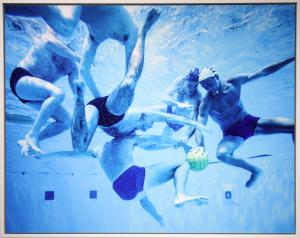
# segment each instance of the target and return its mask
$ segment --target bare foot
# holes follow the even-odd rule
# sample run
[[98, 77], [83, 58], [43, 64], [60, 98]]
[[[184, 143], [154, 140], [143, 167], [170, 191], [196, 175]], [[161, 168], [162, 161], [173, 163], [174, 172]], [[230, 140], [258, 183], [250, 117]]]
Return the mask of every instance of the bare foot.
[[257, 181], [257, 180], [262, 174], [262, 170], [258, 169], [256, 171], [252, 172], [252, 173], [249, 179], [246, 183], [245, 185], [248, 189], [249, 188], [254, 185]]
[[208, 203], [208, 199], [206, 197], [197, 195], [198, 196], [191, 196], [179, 195], [175, 197], [174, 204], [176, 207], [180, 207], [186, 204], [192, 202], [197, 204], [198, 205], [204, 205]]
[[28, 133], [25, 137], [26, 142], [28, 145], [31, 153], [35, 153], [40, 154], [44, 153], [44, 152], [40, 147], [37, 139], [33, 137], [30, 137]]
[[32, 158], [39, 158], [38, 154], [35, 154], [37, 153], [30, 148], [32, 147], [30, 147], [25, 139], [21, 140], [20, 140], [17, 142], [21, 149], [21, 153], [22, 155], [25, 159]]
[[21, 149], [21, 152], [22, 156], [26, 158], [30, 152], [30, 148], [28, 144], [27, 145], [27, 141], [23, 139], [24, 140], [20, 140], [17, 142]]

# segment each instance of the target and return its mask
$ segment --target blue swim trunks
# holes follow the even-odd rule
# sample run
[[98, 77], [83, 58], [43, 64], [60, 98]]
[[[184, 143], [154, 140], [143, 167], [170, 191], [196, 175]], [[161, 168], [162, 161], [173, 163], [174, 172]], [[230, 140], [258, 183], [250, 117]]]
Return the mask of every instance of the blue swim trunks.
[[106, 104], [108, 96], [106, 96], [104, 97], [96, 98], [87, 103], [87, 105], [92, 105], [97, 108], [99, 112], [98, 125], [106, 127], [109, 127], [119, 122], [124, 118], [125, 114], [119, 115], [121, 116], [115, 115], [109, 112], [106, 106]]
[[113, 188], [116, 193], [124, 200], [131, 200], [135, 198], [139, 192], [143, 191], [145, 175], [145, 167], [131, 166], [120, 175], [113, 183]]
[[[167, 123], [170, 128], [174, 130], [173, 131], [177, 132], [179, 130], [184, 127], [184, 125], [180, 125], [171, 123]], [[172, 106], [167, 106], [167, 113], [173, 114], [172, 111]]]
[[230, 128], [226, 130], [223, 131], [223, 137], [231, 135], [232, 136], [237, 136], [241, 137], [245, 140], [254, 135], [254, 131], [257, 125], [257, 123], [260, 118], [261, 117], [255, 117], [249, 114], [247, 114], [244, 118], [244, 119], [234, 125]]

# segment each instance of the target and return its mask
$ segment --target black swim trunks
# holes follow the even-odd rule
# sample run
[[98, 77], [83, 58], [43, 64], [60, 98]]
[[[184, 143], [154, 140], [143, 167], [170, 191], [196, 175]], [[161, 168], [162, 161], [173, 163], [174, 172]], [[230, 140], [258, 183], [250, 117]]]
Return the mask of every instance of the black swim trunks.
[[[174, 130], [173, 131], [177, 132], [179, 130], [184, 127], [184, 125], [180, 125], [172, 123], [167, 123], [170, 128]], [[173, 114], [172, 110], [172, 106], [167, 106], [167, 113]]]
[[30, 100], [26, 100], [19, 97], [16, 92], [16, 85], [21, 78], [25, 76], [29, 76], [33, 77], [34, 76], [25, 69], [20, 67], [16, 67], [13, 71], [10, 78], [10, 86], [11, 90], [16, 97], [18, 97], [21, 102], [24, 103], [30, 102]]
[[103, 97], [97, 98], [96, 98], [87, 103], [87, 105], [91, 105], [95, 106], [98, 110], [99, 112], [98, 125], [101, 126], [105, 127], [109, 127], [119, 122], [124, 118], [125, 114], [118, 116], [111, 113], [107, 110], [106, 104], [108, 96]]
[[139, 192], [143, 191], [145, 176], [145, 168], [143, 167], [139, 167], [134, 165], [130, 167], [121, 174], [113, 183], [113, 188], [116, 193], [124, 200], [131, 200], [135, 198], [138, 194]]
[[233, 136], [237, 136], [241, 137], [245, 140], [254, 135], [254, 132], [257, 125], [257, 123], [260, 118], [261, 117], [255, 117], [249, 114], [248, 114], [244, 117], [245, 118], [228, 129], [223, 131], [223, 137], [230, 135]]

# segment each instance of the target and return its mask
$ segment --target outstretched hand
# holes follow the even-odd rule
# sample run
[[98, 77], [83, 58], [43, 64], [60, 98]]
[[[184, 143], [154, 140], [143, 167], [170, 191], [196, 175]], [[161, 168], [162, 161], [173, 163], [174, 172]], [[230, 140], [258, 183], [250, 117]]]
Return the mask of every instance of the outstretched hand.
[[192, 110], [193, 109], [193, 105], [186, 103], [179, 103], [179, 107], [183, 109], [185, 109]]
[[182, 147], [184, 149], [185, 153], [188, 153], [193, 147], [192, 145], [188, 143], [188, 139], [183, 139], [179, 141], [178, 146], [178, 147]]
[[197, 129], [198, 129], [202, 131], [202, 132], [211, 133], [212, 133], [212, 130], [210, 129], [206, 126], [198, 122], [197, 123], [197, 127], [196, 125]]

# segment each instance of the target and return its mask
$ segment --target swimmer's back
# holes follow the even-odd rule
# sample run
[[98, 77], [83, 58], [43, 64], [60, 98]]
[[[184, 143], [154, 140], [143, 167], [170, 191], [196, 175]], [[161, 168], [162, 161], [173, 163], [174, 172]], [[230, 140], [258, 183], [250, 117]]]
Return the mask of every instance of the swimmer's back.
[[135, 31], [135, 26], [128, 11], [122, 6], [97, 6], [89, 5], [87, 6], [83, 6], [81, 16], [81, 20], [86, 23], [91, 34], [92, 34], [96, 41], [100, 42], [107, 38], [111, 38], [120, 41], [124, 41], [132, 31]]

